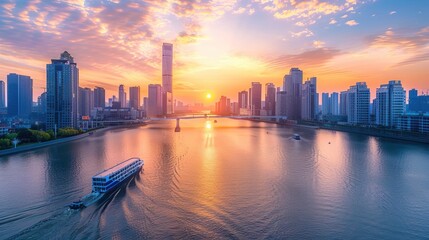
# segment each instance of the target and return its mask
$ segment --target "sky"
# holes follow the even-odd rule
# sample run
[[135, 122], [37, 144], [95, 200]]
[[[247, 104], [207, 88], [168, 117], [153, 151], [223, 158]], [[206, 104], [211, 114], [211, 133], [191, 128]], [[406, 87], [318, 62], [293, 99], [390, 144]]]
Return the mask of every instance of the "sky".
[[[429, 2], [425, 0], [331, 0], [163, 0], [130, 1], [122, 0], [0, 0], [0, 79], [6, 80], [7, 73], [15, 73], [32, 76], [34, 83], [34, 100], [42, 93], [46, 85], [46, 65], [66, 50], [73, 56], [80, 70], [80, 86], [92, 88], [96, 86], [104, 87], [107, 91], [106, 98], [118, 94], [118, 85], [125, 84], [128, 93], [128, 87], [141, 86], [142, 96], [147, 96], [147, 84], [161, 84], [161, 70], [162, 42], [174, 43], [173, 78], [174, 98], [186, 103], [199, 102], [211, 104], [223, 95], [235, 100], [239, 91], [248, 89], [253, 81], [264, 83], [272, 82], [278, 87], [282, 86], [283, 77], [293, 67], [299, 67], [304, 73], [304, 79], [315, 76], [318, 80], [318, 92], [340, 92], [359, 81], [365, 81], [371, 89], [371, 95], [375, 98], [375, 89], [390, 80], [401, 80], [405, 90], [415, 88], [424, 93], [429, 90]], [[212, 94], [213, 99], [206, 99], [207, 92]]]

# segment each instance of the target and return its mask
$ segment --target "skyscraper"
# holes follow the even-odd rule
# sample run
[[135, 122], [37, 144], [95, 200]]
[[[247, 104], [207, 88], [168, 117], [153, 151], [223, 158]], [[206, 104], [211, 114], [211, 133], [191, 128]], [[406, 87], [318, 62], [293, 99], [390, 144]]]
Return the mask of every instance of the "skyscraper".
[[149, 84], [148, 89], [148, 109], [147, 116], [150, 117], [154, 117], [163, 115], [163, 111], [162, 98], [163, 98], [162, 89], [161, 85], [157, 84]]
[[174, 107], [172, 86], [173, 64], [173, 45], [169, 43], [163, 43], [162, 50], [162, 82], [164, 106], [163, 105], [164, 114], [172, 114], [174, 111]]
[[347, 96], [347, 106], [348, 110], [347, 112], [348, 116], [347, 117], [347, 121], [352, 124], [369, 124], [370, 122], [369, 110], [370, 100], [370, 90], [367, 86], [365, 82], [359, 82], [349, 88]]
[[51, 64], [47, 64], [47, 118], [46, 125], [47, 129], [62, 128], [68, 127], [77, 128], [78, 126], [78, 101], [79, 71], [73, 57], [66, 51], [60, 55], [60, 59], [52, 59]]
[[305, 120], [315, 120], [317, 115], [318, 105], [317, 83], [317, 77], [313, 77], [309, 79], [302, 85], [302, 94], [301, 99], [302, 97], [301, 106], [301, 118]]
[[402, 86], [401, 81], [395, 81], [391, 80], [388, 84], [384, 84], [379, 87], [376, 91], [376, 107], [375, 105], [376, 113], [376, 124], [384, 126], [392, 127], [396, 125], [399, 117], [405, 113], [405, 92]]
[[286, 103], [287, 105], [287, 95], [286, 91], [277, 91], [277, 95], [276, 110], [276, 116], [287, 116], [287, 109]]
[[5, 101], [5, 82], [1, 80], [0, 81], [0, 108], [4, 108], [6, 106]]
[[329, 115], [331, 111], [330, 110], [330, 100], [329, 93], [322, 93], [322, 115]]
[[130, 99], [129, 104], [130, 106], [128, 107], [133, 108], [137, 110], [140, 109], [140, 87], [138, 86], [134, 86], [136, 87], [130, 87], [129, 89]]
[[339, 114], [343, 116], [347, 116], [347, 97], [348, 91], [342, 91], [340, 94], [339, 112]]
[[124, 85], [121, 84], [119, 87], [119, 98], [120, 106], [121, 108], [125, 108], [127, 107], [127, 103], [126, 92], [124, 90]]
[[12, 73], [7, 76], [7, 89], [8, 97], [7, 95], [8, 103], [8, 116], [16, 116], [26, 118], [28, 118], [31, 113], [32, 109], [33, 87], [33, 80], [28, 76], [20, 75]]
[[252, 82], [250, 94], [250, 101], [251, 115], [258, 116], [260, 116], [261, 104], [262, 86], [259, 82]]
[[79, 95], [78, 100], [79, 106], [78, 108], [79, 116], [90, 116], [91, 114], [91, 112], [94, 107], [94, 95], [93, 91], [89, 88], [83, 88], [79, 87]]
[[94, 107], [99, 108], [105, 108], [105, 89], [100, 87], [96, 87], [94, 90]]
[[244, 90], [238, 93], [238, 107], [241, 108], [248, 108], [248, 92]]
[[337, 92], [332, 92], [330, 96], [330, 105], [329, 110], [330, 108], [330, 114], [335, 115], [339, 115], [339, 96]]
[[265, 96], [265, 109], [267, 113], [268, 116], [272, 116], [275, 115], [276, 95], [276, 88], [274, 84], [272, 83], [267, 83], [265, 86], [265, 91], [266, 89]]
[[297, 120], [301, 119], [301, 93], [303, 77], [303, 72], [298, 68], [291, 68], [289, 74], [284, 76], [284, 90], [286, 91], [287, 97], [286, 108], [288, 119]]

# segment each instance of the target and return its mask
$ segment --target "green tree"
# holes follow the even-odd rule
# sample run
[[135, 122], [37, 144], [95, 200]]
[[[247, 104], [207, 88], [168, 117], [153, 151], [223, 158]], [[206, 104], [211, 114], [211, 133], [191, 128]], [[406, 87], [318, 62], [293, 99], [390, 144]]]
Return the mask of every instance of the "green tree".
[[11, 140], [7, 138], [4, 138], [0, 139], [0, 149], [6, 149], [10, 147], [11, 145]]
[[36, 142], [37, 140], [36, 136], [28, 129], [19, 129], [18, 132], [17, 138], [23, 143], [27, 143]]

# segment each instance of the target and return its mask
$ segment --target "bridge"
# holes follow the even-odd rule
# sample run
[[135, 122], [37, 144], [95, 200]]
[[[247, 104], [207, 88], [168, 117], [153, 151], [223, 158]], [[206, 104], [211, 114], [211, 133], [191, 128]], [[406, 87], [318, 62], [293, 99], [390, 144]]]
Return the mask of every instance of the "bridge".
[[235, 119], [264, 119], [271, 120], [275, 119], [276, 122], [279, 122], [279, 120], [285, 120], [288, 118], [285, 116], [243, 116], [239, 115], [239, 116], [232, 115], [228, 116], [218, 115], [196, 114], [194, 115], [189, 115], [174, 117], [168, 117], [148, 118], [128, 120], [96, 120], [80, 121], [80, 126], [81, 124], [82, 129], [88, 129], [101, 126], [110, 125], [130, 125], [146, 123], [150, 121], [167, 121], [176, 120], [176, 125], [175, 132], [180, 132], [180, 119], [220, 119], [224, 118]]
[[214, 115], [209, 115], [205, 114], [203, 115], [196, 115], [179, 117], [171, 118], [166, 117], [162, 118], [149, 118], [147, 119], [157, 121], [172, 120], [176, 120], [176, 123], [175, 132], [180, 132], [181, 128], [180, 127], [180, 119], [217, 119], [221, 118], [238, 119], [266, 119], [271, 120], [275, 119], [277, 123], [281, 120], [287, 120], [287, 116], [253, 116], [255, 115], [249, 116], [240, 116], [242, 115], [236, 116], [232, 115], [228, 116]]

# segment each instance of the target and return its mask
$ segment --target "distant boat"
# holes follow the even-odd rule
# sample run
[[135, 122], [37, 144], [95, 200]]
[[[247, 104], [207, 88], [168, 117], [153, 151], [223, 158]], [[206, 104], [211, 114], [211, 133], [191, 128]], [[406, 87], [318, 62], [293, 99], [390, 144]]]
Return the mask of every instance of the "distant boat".
[[92, 192], [84, 197], [79, 201], [74, 202], [68, 206], [71, 209], [81, 209], [86, 207], [94, 203], [99, 200], [107, 193], [113, 190], [119, 186], [123, 182], [128, 179], [140, 170], [144, 164], [144, 161], [139, 158], [131, 158], [99, 173], [92, 177]]
[[217, 120], [214, 120], [214, 123], [217, 123]]
[[299, 134], [294, 134], [293, 137], [293, 139], [298, 140], [302, 139], [301, 138]]

